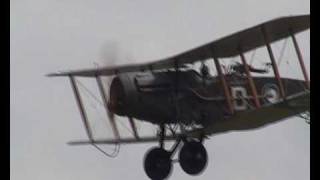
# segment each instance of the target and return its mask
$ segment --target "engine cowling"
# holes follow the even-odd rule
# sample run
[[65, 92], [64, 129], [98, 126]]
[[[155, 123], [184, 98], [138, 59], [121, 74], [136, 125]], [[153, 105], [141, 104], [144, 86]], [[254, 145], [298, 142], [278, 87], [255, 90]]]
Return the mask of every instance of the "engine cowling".
[[158, 74], [146, 73], [127, 73], [125, 74], [121, 74], [114, 78], [111, 84], [110, 91], [110, 96], [109, 107], [111, 111], [118, 115], [123, 116], [128, 116], [156, 123], [168, 121], [173, 119], [172, 116], [173, 115], [172, 98], [169, 94], [170, 88], [168, 88], [171, 78], [165, 77], [160, 77], [164, 74], [156, 73]]
[[109, 104], [108, 104], [111, 111], [121, 116], [126, 115], [131, 116], [134, 111], [136, 103], [138, 103], [137, 100], [138, 94], [137, 89], [134, 83], [134, 81], [132, 75], [128, 74], [121, 74], [113, 79], [110, 88], [110, 99]]

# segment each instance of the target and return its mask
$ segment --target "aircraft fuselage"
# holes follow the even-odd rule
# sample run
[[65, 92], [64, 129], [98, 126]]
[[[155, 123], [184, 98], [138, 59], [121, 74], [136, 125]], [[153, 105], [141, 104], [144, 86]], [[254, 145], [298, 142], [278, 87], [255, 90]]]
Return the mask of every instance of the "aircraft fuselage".
[[[229, 113], [223, 89], [218, 77], [212, 76], [204, 78], [194, 70], [176, 72], [172, 71], [136, 73], [130, 73], [122, 74], [113, 79], [110, 89], [110, 102], [109, 106], [112, 111], [118, 115], [123, 116], [127, 116], [157, 124], [167, 123], [168, 124], [182, 122], [185, 124], [198, 124], [204, 126], [227, 119], [238, 113], [253, 110], [255, 107], [251, 90], [247, 78], [244, 76], [234, 74], [226, 75], [226, 79], [232, 99], [232, 103], [235, 113], [231, 114]], [[276, 103], [280, 98], [280, 94], [276, 79], [272, 77], [253, 77], [261, 107]], [[292, 95], [305, 91], [304, 82], [299, 80], [282, 78], [282, 81], [285, 86], [286, 97]]]

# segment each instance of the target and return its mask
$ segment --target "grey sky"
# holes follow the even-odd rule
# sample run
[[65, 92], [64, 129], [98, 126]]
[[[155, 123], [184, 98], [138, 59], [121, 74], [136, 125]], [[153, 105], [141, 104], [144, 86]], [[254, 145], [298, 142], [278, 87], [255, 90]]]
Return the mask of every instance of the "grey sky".
[[[93, 62], [104, 64], [122, 64], [132, 62], [142, 62], [172, 55], [200, 45], [237, 31], [280, 16], [310, 13], [310, 2], [298, 0], [252, 0], [234, 1], [228, 0], [184, 1], [180, 0], [174, 1], [165, 0], [159, 1], [97, 1], [71, 0], [67, 1], [49, 0], [11, 0], [10, 45], [10, 110], [11, 119], [10, 136], [10, 157], [11, 165], [10, 172], [12, 180], [47, 180], [126, 179], [147, 179], [142, 167], [144, 154], [153, 144], [122, 146], [120, 154], [116, 159], [107, 158], [90, 146], [72, 147], [65, 144], [70, 140], [86, 137], [68, 80], [59, 78], [55, 79], [45, 78], [44, 74], [60, 70], [93, 67]], [[171, 179], [181, 179], [258, 180], [310, 179], [310, 134], [309, 127], [302, 119], [292, 118], [259, 130], [244, 132], [236, 132], [215, 136], [205, 143], [208, 151], [210, 160], [206, 170], [200, 177], [192, 177], [185, 174], [176, 163]], [[308, 30], [297, 37], [309, 70], [310, 59], [310, 34]], [[280, 67], [285, 76], [302, 77], [299, 71], [292, 70], [284, 65]], [[284, 57], [291, 59], [295, 56], [291, 43]], [[261, 54], [254, 63], [259, 64], [258, 59], [266, 60], [267, 56]], [[102, 60], [105, 57], [115, 57], [116, 62]], [[280, 43], [273, 45], [274, 49], [281, 47]]]

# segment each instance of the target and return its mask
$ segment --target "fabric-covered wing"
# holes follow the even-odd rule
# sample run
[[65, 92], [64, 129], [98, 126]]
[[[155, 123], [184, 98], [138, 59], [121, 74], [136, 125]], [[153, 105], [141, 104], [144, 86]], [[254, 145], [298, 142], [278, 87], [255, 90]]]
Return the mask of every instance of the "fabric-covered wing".
[[[93, 144], [91, 143], [98, 144], [125, 144], [142, 143], [157, 142], [159, 141], [159, 137], [153, 136], [149, 136], [151, 137], [143, 137], [138, 139], [134, 138], [122, 138], [118, 140], [112, 139], [106, 139], [89, 141], [85, 140], [81, 141], [74, 141], [67, 143], [70, 145], [80, 145]], [[165, 137], [165, 140], [169, 141], [170, 140], [175, 140], [179, 137], [177, 136], [169, 136]]]
[[166, 69], [175, 67], [175, 65], [180, 66], [184, 64], [189, 64], [194, 62], [208, 59], [214, 56], [218, 58], [222, 58], [235, 56], [239, 54], [239, 47], [243, 53], [265, 45], [262, 29], [268, 34], [270, 44], [271, 43], [280, 40], [289, 36], [300, 32], [310, 28], [310, 15], [300, 15], [296, 16], [284, 17], [272, 20], [244, 30], [196, 48], [174, 56], [148, 63], [137, 64], [103, 68], [74, 71], [61, 72], [49, 74], [48, 76], [67, 76], [69, 75], [90, 77], [100, 75], [106, 76], [121, 73], [141, 71], [150, 69], [151, 70]]

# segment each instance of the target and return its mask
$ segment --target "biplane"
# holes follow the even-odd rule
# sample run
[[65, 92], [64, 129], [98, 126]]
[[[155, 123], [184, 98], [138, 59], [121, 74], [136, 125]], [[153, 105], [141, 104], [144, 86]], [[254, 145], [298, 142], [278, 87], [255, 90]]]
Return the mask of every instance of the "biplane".
[[[147, 152], [144, 161], [144, 170], [151, 179], [166, 179], [172, 170], [173, 156], [179, 148], [178, 161], [185, 173], [192, 175], [199, 175], [207, 166], [208, 154], [203, 143], [209, 136], [230, 131], [255, 129], [303, 113], [308, 113], [310, 109], [310, 82], [301, 52], [298, 45], [295, 35], [310, 28], [310, 15], [297, 15], [299, 16], [282, 17], [263, 23], [174, 56], [146, 63], [125, 65], [112, 67], [100, 67], [89, 69], [52, 73], [47, 76], [64, 76], [69, 78], [86, 132], [89, 140], [85, 140], [70, 142], [71, 145], [127, 144], [155, 142], [160, 144]], [[114, 137], [109, 139], [94, 139], [88, 124], [88, 118], [75, 79], [76, 77], [95, 78], [112, 130]], [[281, 78], [271, 44], [286, 38], [291, 38], [297, 55], [300, 67], [304, 80]], [[273, 70], [274, 77], [255, 76], [255, 74], [264, 74], [269, 70], [252, 67], [246, 60], [245, 53], [266, 46], [270, 60], [269, 68]], [[158, 133], [153, 136], [139, 136], [134, 119], [154, 124], [158, 127]], [[115, 115], [127, 117], [134, 135], [128, 138], [121, 137], [121, 133], [117, 126]], [[234, 64], [225, 72], [220, 62], [234, 56], [239, 56], [241, 63]], [[113, 76], [108, 92], [103, 83], [102, 76]], [[213, 75], [209, 73], [207, 61], [213, 61], [217, 74]], [[196, 62], [201, 63], [200, 71], [196, 71], [189, 66]], [[164, 147], [167, 141], [174, 141], [170, 149]]]

